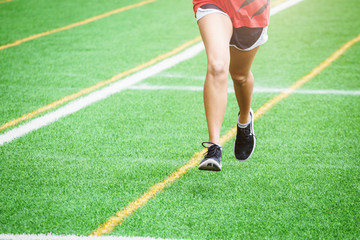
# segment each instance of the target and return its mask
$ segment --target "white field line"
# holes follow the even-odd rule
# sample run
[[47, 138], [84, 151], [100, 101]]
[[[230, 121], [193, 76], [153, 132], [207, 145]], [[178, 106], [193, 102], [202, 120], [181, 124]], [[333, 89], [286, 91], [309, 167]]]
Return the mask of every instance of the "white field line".
[[[142, 85], [138, 85], [129, 87], [129, 89], [138, 90], [170, 90], [191, 91], [203, 91], [203, 87], [201, 86], [174, 86], [156, 85], [140, 84]], [[290, 91], [293, 93], [304, 94], [324, 94], [345, 95], [360, 95], [360, 90], [298, 90], [294, 91]], [[289, 90], [282, 88], [258, 88], [254, 87], [254, 93], [273, 93], [290, 92]], [[234, 93], [233, 89], [229, 88], [227, 93]]]
[[[106, 98], [127, 88], [167, 69], [181, 62], [196, 56], [198, 54], [204, 49], [203, 43], [201, 42], [176, 55], [165, 60], [157, 64], [119, 81], [106, 87], [74, 101], [54, 111], [32, 120], [11, 130], [0, 135], [0, 146], [15, 139], [25, 135], [44, 126], [51, 124], [61, 118], [76, 112], [96, 102]], [[69, 240], [86, 240], [90, 239], [111, 240], [128, 240], [132, 239], [137, 240], [148, 240], [161, 239], [159, 238], [125, 237], [102, 236], [100, 237], [65, 235], [53, 235], [17, 234], [0, 234], [0, 239], [12, 240], [16, 240], [20, 239], [25, 240], [56, 240], [60, 239]], [[270, 15], [274, 15], [277, 13], [302, 1], [303, 0], [290, 0], [272, 8]]]
[[49, 235], [41, 234], [38, 235], [34, 234], [0, 234], [0, 240], [98, 240], [150, 240], [166, 240], [164, 239], [159, 238], [141, 237], [127, 237], [107, 236], [103, 236], [97, 237], [87, 236], [65, 235], [59, 235], [47, 234]]
[[[202, 41], [192, 46], [180, 53], [148, 68], [143, 70], [101, 89], [81, 98], [77, 99], [54, 111], [32, 120], [6, 132], [0, 135], [0, 146], [1, 146], [27, 134], [50, 124], [64, 117], [74, 113], [92, 104], [104, 99], [129, 87], [143, 80], [161, 72], [174, 66], [181, 62], [192, 58], [204, 50], [204, 47]], [[289, 0], [272, 8], [270, 15], [274, 15], [281, 11], [302, 1], [303, 0]]]
[[180, 73], [162, 73], [158, 75], [159, 77], [168, 78], [177, 78], [188, 79], [195, 80], [204, 81], [205, 77], [206, 76], [196, 76], [184, 75]]
[[304, 0], [288, 0], [290, 1], [286, 1], [278, 5], [271, 8], [270, 11], [270, 16], [277, 14], [277, 13], [282, 11], [292, 6], [297, 4], [302, 1]]
[[193, 46], [174, 56], [160, 62], [159, 63], [116, 82], [104, 88], [94, 92], [88, 95], [73, 101], [62, 107], [54, 111], [32, 120], [0, 135], [0, 146], [33, 131], [50, 124], [62, 118], [78, 111], [94, 103], [107, 98], [112, 95], [130, 87], [131, 86], [143, 80], [159, 73], [197, 55], [199, 53], [205, 49], [202, 42]]

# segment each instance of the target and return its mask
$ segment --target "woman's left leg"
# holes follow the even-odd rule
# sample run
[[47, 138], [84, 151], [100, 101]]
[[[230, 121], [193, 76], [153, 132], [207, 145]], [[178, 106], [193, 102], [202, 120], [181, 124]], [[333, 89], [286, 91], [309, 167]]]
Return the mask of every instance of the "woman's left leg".
[[247, 124], [250, 120], [249, 116], [251, 105], [252, 96], [254, 83], [254, 78], [251, 71], [251, 66], [256, 54], [259, 47], [249, 51], [243, 51], [239, 50], [234, 47], [230, 47], [230, 71], [231, 77], [233, 81], [235, 93], [239, 108], [240, 112], [239, 121], [242, 124]]
[[254, 117], [251, 108], [251, 103], [254, 83], [254, 79], [250, 69], [258, 48], [248, 51], [242, 51], [235, 48], [231, 47], [230, 53], [231, 57], [230, 66], [230, 73], [233, 80], [235, 92], [240, 112], [240, 115], [238, 119], [237, 129], [237, 133], [234, 145], [234, 152], [236, 159], [241, 160], [247, 160], [252, 154], [255, 148], [256, 141], [253, 126]]

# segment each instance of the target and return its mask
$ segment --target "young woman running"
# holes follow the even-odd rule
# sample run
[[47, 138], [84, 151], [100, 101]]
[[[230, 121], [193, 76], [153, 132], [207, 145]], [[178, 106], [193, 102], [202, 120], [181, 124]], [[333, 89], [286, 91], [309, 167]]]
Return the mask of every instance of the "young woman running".
[[267, 27], [269, 22], [270, 8], [270, 0], [193, 0], [193, 7], [201, 35], [205, 46], [207, 57], [207, 70], [203, 93], [205, 110], [209, 136], [209, 141], [201, 144], [208, 149], [207, 153], [199, 166], [199, 170], [221, 171], [221, 164], [222, 148], [220, 144], [220, 132], [227, 103], [227, 97], [228, 77], [229, 71], [234, 84], [234, 88], [239, 110], [237, 125], [237, 133], [234, 145], [234, 153], [237, 160], [246, 160], [250, 157], [254, 150], [256, 141], [253, 127], [254, 121], [254, 114], [251, 108], [251, 104], [254, 82], [254, 78], [250, 70], [253, 60], [260, 45], [264, 44], [267, 40]]

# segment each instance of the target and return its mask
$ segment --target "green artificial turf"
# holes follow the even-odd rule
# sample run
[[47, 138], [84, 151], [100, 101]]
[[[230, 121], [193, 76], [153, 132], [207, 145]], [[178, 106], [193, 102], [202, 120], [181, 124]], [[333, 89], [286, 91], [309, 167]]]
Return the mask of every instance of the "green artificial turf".
[[[270, 23], [268, 31], [269, 39], [267, 43], [261, 47], [252, 67], [258, 84], [264, 87], [287, 87], [292, 84], [295, 80], [305, 75], [327, 58], [344, 44], [359, 35], [360, 23], [358, 15], [360, 11], [360, 5], [355, 1], [348, 1], [304, 0], [296, 5], [281, 12], [270, 18]], [[359, 66], [359, 61], [355, 59], [351, 64]], [[288, 62], [283, 60], [288, 58]]]
[[[94, 22], [27, 42], [17, 46], [0, 51], [0, 100], [3, 104], [0, 110], [0, 123], [4, 123], [37, 109], [61, 98], [77, 92], [84, 88], [92, 86], [99, 82], [107, 80], [115, 75], [135, 67], [156, 57], [161, 54], [167, 53], [182, 44], [198, 36], [198, 32], [192, 12], [186, 1], [178, 1], [176, 5], [178, 11], [172, 12], [174, 2], [157, 1], [152, 3], [117, 14]], [[82, 11], [88, 10], [76, 0], [73, 4]], [[5, 32], [22, 31], [9, 25]], [[6, 26], [8, 22], [15, 21], [11, 18], [6, 19], [0, 21]], [[54, 27], [51, 23], [45, 27], [50, 30]], [[90, 8], [88, 15], [96, 16]], [[65, 7], [59, 11], [59, 13], [67, 11]], [[118, 4], [113, 3], [113, 9], [117, 8]], [[72, 23], [75, 19], [70, 18], [68, 22]], [[51, 12], [44, 12], [50, 16]], [[34, 33], [39, 32], [35, 28]], [[29, 32], [24, 35], [31, 35]], [[99, 1], [98, 5], [103, 5]]]
[[[360, 236], [358, 211], [360, 207], [359, 173], [360, 141], [360, 99], [359, 95], [307, 94], [295, 93], [276, 105], [254, 123], [258, 146], [252, 158], [245, 162], [239, 162], [232, 156], [233, 140], [224, 145], [222, 172], [204, 172], [193, 169], [128, 218], [109, 235], [115, 236], [143, 236], [161, 238], [216, 239], [355, 239]], [[64, 234], [87, 235], [129, 203], [184, 164], [197, 152], [201, 150], [201, 142], [207, 140], [207, 131], [201, 91], [169, 90], [125, 90], [119, 93], [0, 147], [0, 233], [29, 234]], [[0, 51], [0, 122], [5, 122], [147, 61], [196, 37], [198, 32], [189, 1], [157, 0], [157, 1], [93, 23], [42, 38]], [[300, 3], [272, 17], [268, 43], [260, 48], [252, 69], [256, 80], [255, 87], [285, 88], [309, 72], [345, 43], [359, 34], [358, 4], [355, 0], [347, 1], [304, 0]], [[27, 1], [17, 0], [0, 6], [1, 28], [8, 32], [0, 37], [1, 44], [84, 19], [135, 2], [129, 1], [100, 3], [95, 1], [63, 1], [57, 4], [41, 1]], [[309, 90], [360, 90], [359, 77], [359, 42], [326, 69], [301, 88]], [[141, 82], [153, 86], [202, 86], [206, 68], [206, 57], [204, 51], [197, 56]], [[234, 94], [230, 94], [221, 134], [234, 127], [238, 110]], [[254, 93], [252, 108], [257, 110], [277, 93]]]
[[[345, 130], [342, 127], [346, 118], [346, 129], [359, 129], [360, 116], [357, 110], [360, 106], [359, 97], [334, 97], [318, 96], [307, 99], [297, 94], [281, 103], [265, 116], [256, 122], [257, 142], [257, 149], [252, 159], [242, 164], [235, 160], [232, 154], [232, 143], [225, 145], [222, 173], [206, 173], [193, 170], [180, 181], [175, 183], [117, 229], [111, 235], [124, 235], [147, 236], [160, 237], [202, 239], [258, 239], [262, 238], [283, 239], [353, 239], [359, 237], [359, 217], [357, 213], [360, 206], [359, 195], [359, 136], [357, 131]], [[322, 120], [325, 112], [327, 117], [326, 121]], [[343, 118], [338, 118], [339, 113]]]
[[[198, 105], [179, 118], [167, 121], [172, 116], [185, 111], [182, 105], [176, 104], [180, 96], [174, 97], [174, 92], [159, 95], [155, 92], [142, 93], [139, 98], [139, 91], [128, 91], [86, 109], [80, 115], [76, 114], [13, 142], [1, 147], [2, 195], [1, 232], [34, 233], [80, 234], [86, 235], [127, 203], [136, 198], [150, 186], [161, 180], [169, 173], [188, 160], [194, 152], [199, 150], [198, 139], [191, 144], [187, 141], [196, 130], [199, 135], [205, 133], [205, 126], [201, 129], [193, 128], [202, 116], [197, 114], [202, 108], [200, 93], [183, 93], [181, 99], [197, 98]], [[173, 107], [164, 111], [164, 102], [172, 103]], [[185, 149], [174, 148], [174, 143], [189, 146]], [[79, 121], [85, 124], [75, 124]], [[176, 134], [179, 130], [183, 134]], [[27, 144], [30, 140], [34, 144]]]

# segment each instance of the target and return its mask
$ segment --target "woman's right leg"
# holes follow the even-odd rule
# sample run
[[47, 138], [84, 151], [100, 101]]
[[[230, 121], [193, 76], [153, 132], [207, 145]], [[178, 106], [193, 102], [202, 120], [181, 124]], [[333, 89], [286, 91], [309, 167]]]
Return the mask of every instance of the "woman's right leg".
[[212, 13], [200, 19], [198, 22], [199, 29], [205, 46], [207, 57], [207, 70], [203, 93], [205, 110], [209, 134], [209, 142], [210, 142], [220, 145], [220, 132], [223, 119], [225, 112], [227, 101], [228, 78], [230, 59], [229, 44], [233, 29], [232, 24], [228, 16], [220, 13]]

